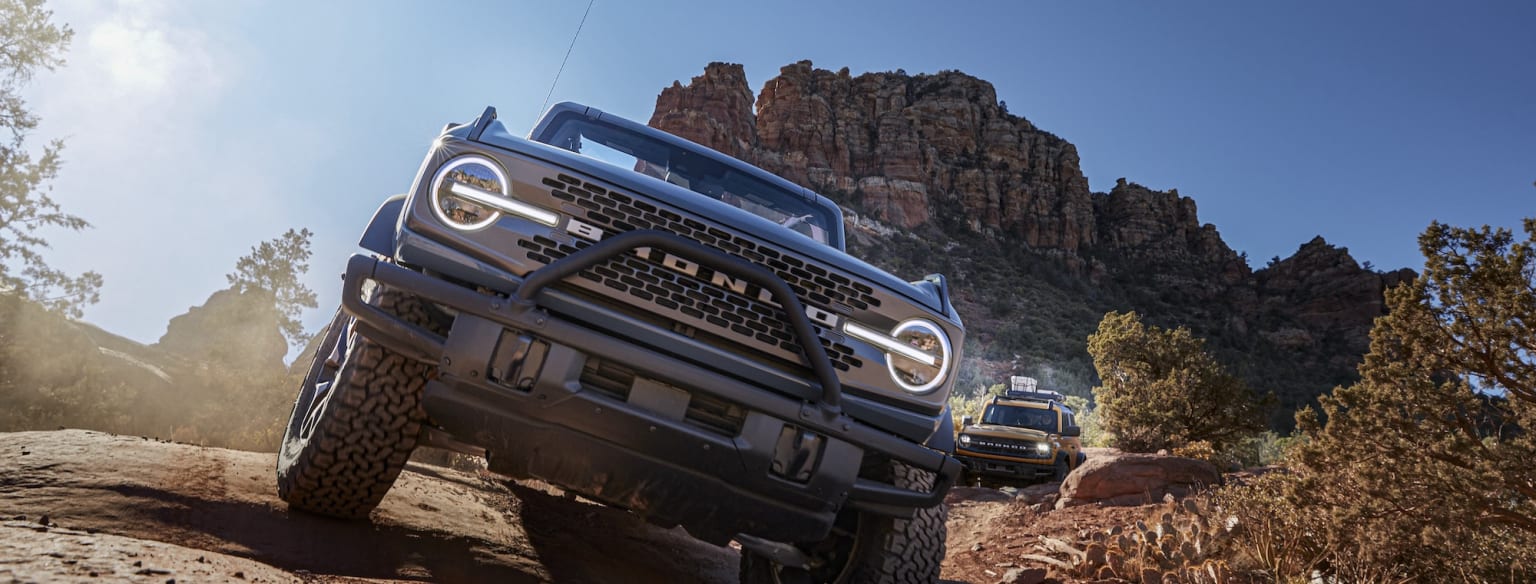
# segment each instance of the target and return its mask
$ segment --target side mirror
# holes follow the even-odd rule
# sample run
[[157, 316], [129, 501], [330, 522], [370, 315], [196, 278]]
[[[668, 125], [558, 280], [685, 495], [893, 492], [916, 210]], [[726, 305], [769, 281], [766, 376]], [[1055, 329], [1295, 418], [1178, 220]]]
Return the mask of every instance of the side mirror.
[[1062, 436], [1071, 437], [1079, 437], [1081, 434], [1081, 427], [1074, 425], [1070, 425], [1072, 426], [1067, 426], [1063, 429]]
[[967, 427], [974, 424], [974, 418], [968, 415], [962, 417], [961, 424], [962, 428]]

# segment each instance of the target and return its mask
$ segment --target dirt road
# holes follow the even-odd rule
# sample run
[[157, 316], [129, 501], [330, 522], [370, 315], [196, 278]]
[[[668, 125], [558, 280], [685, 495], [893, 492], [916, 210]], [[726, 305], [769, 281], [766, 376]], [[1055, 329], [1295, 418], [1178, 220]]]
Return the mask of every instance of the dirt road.
[[0, 581], [90, 581], [94, 576], [115, 581], [280, 581], [597, 582], [657, 582], [708, 583], [735, 582], [737, 553], [698, 542], [681, 532], [659, 529], [625, 513], [558, 496], [534, 483], [516, 483], [434, 467], [411, 465], [368, 522], [343, 522], [289, 511], [273, 492], [273, 455], [189, 446], [85, 431], [0, 433]]
[[[291, 511], [275, 496], [273, 455], [200, 447], [78, 430], [0, 434], [0, 582], [364, 582], [384, 582], [735, 583], [738, 552], [698, 542], [681, 531], [654, 527], [627, 513], [567, 498], [545, 485], [416, 464], [410, 465], [369, 521], [339, 521]], [[1040, 535], [1073, 536], [1112, 524], [1132, 522], [1147, 512], [1144, 508], [1081, 507], [1041, 513], [994, 489], [962, 488], [950, 494], [949, 546], [942, 582], [990, 584], [1022, 561]]]

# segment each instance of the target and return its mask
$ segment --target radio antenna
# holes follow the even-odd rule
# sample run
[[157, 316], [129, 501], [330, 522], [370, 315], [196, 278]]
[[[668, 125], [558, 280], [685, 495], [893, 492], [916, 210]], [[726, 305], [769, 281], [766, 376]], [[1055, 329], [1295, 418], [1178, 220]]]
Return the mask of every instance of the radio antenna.
[[539, 109], [539, 114], [542, 115], [548, 105], [557, 84], [581, 31], [593, 5], [596, 0], [590, 0], [564, 57], [543, 103]]

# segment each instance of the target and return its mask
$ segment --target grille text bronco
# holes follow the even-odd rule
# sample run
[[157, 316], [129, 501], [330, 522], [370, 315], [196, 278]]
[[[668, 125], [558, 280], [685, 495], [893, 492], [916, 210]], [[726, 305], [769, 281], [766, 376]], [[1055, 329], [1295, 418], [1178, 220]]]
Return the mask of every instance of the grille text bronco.
[[[774, 301], [770, 291], [747, 281], [722, 272], [716, 271], [675, 255], [645, 247], [634, 248], [635, 255], [646, 260], [656, 262], [669, 269], [710, 283], [773, 306], [780, 306]], [[572, 217], [568, 219], [566, 230], [569, 234], [594, 242], [600, 241], [607, 235], [605, 230]], [[842, 319], [839, 315], [817, 307], [805, 304], [805, 312], [808, 318], [818, 324], [837, 331]]]

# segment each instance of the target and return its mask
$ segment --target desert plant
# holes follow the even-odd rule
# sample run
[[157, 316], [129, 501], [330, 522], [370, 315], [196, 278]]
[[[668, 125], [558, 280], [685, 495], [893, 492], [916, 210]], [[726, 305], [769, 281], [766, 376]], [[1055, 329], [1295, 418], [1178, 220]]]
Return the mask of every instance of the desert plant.
[[1243, 467], [1252, 467], [1279, 464], [1292, 444], [1296, 442], [1296, 438], [1271, 431], [1265, 431], [1242, 441], [1227, 451], [1228, 455], [1232, 457]]
[[311, 256], [310, 239], [313, 234], [307, 229], [290, 229], [282, 235], [252, 247], [251, 253], [238, 259], [235, 272], [226, 276], [232, 288], [238, 292], [256, 290], [271, 295], [274, 306], [280, 315], [280, 329], [292, 345], [301, 345], [310, 338], [305, 335], [299, 318], [304, 308], [314, 308], [318, 305], [315, 293], [302, 282], [301, 278], [309, 269], [308, 260]]
[[1124, 313], [1112, 312], [1105, 315], [1096, 332], [1088, 338], [1088, 348], [1102, 382], [1093, 391], [1103, 429], [1114, 436], [1113, 445], [1130, 451], [1149, 452], [1198, 441], [1207, 441], [1219, 452], [1262, 430], [1269, 401], [1251, 392], [1243, 382], [1229, 373], [1204, 350], [1204, 342], [1182, 327], [1170, 330], [1144, 324], [1135, 312]]
[[1273, 582], [1286, 582], [1311, 573], [1326, 560], [1334, 546], [1328, 537], [1337, 533], [1325, 524], [1327, 518], [1292, 505], [1295, 484], [1286, 474], [1270, 473], [1245, 484], [1232, 484], [1218, 490], [1213, 496], [1213, 504], [1234, 517], [1233, 565], [1239, 569], [1260, 572]]
[[1103, 430], [1097, 408], [1086, 398], [1078, 396], [1066, 396], [1065, 403], [1074, 413], [1077, 424], [1081, 429], [1081, 441], [1085, 446], [1096, 447], [1108, 446], [1112, 438]]
[[[1297, 414], [1300, 441], [1287, 458], [1294, 471], [1227, 494], [1226, 508], [1244, 520], [1251, 535], [1261, 526], [1273, 525], [1271, 538], [1252, 540], [1248, 554], [1276, 579], [1310, 579], [1314, 569], [1331, 581], [1521, 582], [1536, 580], [1536, 441], [1536, 354], [1536, 220], [1526, 219], [1524, 242], [1516, 242], [1510, 230], [1453, 228], [1435, 222], [1419, 239], [1427, 263], [1421, 277], [1387, 292], [1389, 315], [1379, 318], [1371, 335], [1371, 350], [1360, 368], [1361, 381], [1322, 398], [1320, 412], [1307, 409]], [[1306, 533], [1310, 542], [1287, 542], [1285, 533]]]
[[0, 293], [19, 295], [51, 310], [73, 317], [81, 316], [83, 307], [98, 301], [102, 278], [95, 271], [72, 276], [49, 265], [42, 254], [49, 246], [42, 234], [57, 229], [77, 231], [90, 226], [83, 218], [67, 213], [50, 195], [49, 183], [56, 177], [61, 166], [62, 141], [54, 141], [40, 148], [35, 159], [26, 139], [39, 122], [22, 97], [23, 87], [38, 69], [52, 70], [64, 62], [61, 56], [74, 34], [70, 27], [52, 24], [52, 12], [43, 8], [42, 0], [0, 0], [0, 134], [9, 134], [9, 140], [0, 144]]
[[1042, 537], [1035, 547], [1037, 553], [1025, 554], [1023, 559], [1050, 565], [1059, 572], [1057, 576], [1067, 580], [1125, 581], [1152, 584], [1168, 582], [1179, 584], [1224, 584], [1234, 580], [1235, 574], [1227, 562], [1236, 523], [1212, 516], [1208, 507], [1193, 497], [1182, 501], [1166, 503], [1147, 517], [1131, 526], [1117, 526], [1093, 533], [1077, 545], [1058, 538]]
[[1001, 384], [995, 384], [989, 387], [979, 388], [974, 394], [968, 395], [957, 393], [951, 395], [948, 402], [954, 426], [958, 430], [962, 425], [962, 419], [967, 416], [979, 420], [986, 406], [993, 397], [1003, 394], [1005, 387]]
[[1240, 466], [1239, 461], [1233, 456], [1217, 451], [1209, 441], [1199, 440], [1175, 447], [1172, 452], [1173, 455], [1205, 461], [1211, 464], [1216, 468], [1224, 471], [1233, 469]]

